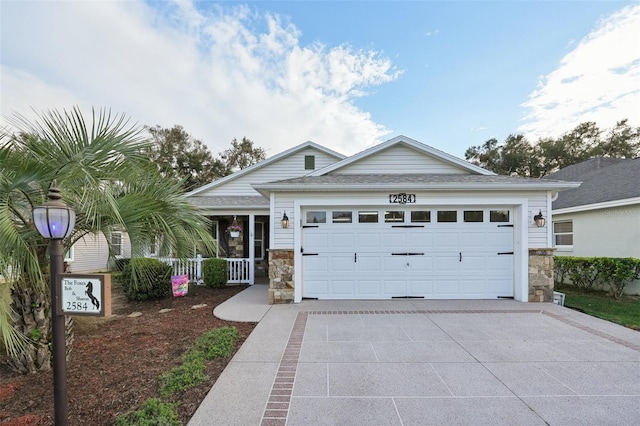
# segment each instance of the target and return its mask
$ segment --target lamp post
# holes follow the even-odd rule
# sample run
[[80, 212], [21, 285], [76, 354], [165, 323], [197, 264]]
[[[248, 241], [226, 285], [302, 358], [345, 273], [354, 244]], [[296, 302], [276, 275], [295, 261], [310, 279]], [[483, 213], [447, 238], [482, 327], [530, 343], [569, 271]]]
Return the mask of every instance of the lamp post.
[[50, 275], [51, 307], [53, 350], [53, 374], [54, 398], [55, 426], [66, 426], [68, 417], [67, 402], [66, 363], [66, 335], [64, 315], [58, 315], [57, 310], [58, 306], [59, 276], [63, 271], [63, 262], [64, 248], [61, 240], [71, 235], [75, 224], [75, 212], [63, 202], [55, 179], [48, 192], [48, 201], [33, 209], [33, 218], [36, 228], [43, 237], [50, 240]]

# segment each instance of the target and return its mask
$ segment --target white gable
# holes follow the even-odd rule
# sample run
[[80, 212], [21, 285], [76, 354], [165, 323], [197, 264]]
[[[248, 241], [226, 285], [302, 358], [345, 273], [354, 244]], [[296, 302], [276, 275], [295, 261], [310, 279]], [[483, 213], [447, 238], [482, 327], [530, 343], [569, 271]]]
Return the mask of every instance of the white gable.
[[356, 162], [347, 165], [329, 174], [378, 174], [382, 173], [387, 174], [401, 173], [432, 174], [468, 174], [469, 171], [438, 158], [423, 151], [419, 151], [409, 146], [401, 144], [397, 144], [381, 151], [376, 152]]
[[[218, 185], [212, 185], [206, 189], [193, 191], [199, 196], [250, 196], [261, 195], [250, 185], [304, 176], [318, 169], [323, 168], [344, 158], [336, 154], [317, 148], [314, 143], [271, 162], [263, 167], [256, 167], [252, 170], [238, 172], [220, 180]], [[305, 170], [305, 156], [314, 156], [315, 168], [311, 170]]]
[[411, 173], [424, 174], [462, 174], [495, 175], [494, 173], [427, 145], [421, 143], [405, 136], [399, 136], [342, 160], [310, 174], [310, 176], [319, 176], [333, 174], [407, 174]]

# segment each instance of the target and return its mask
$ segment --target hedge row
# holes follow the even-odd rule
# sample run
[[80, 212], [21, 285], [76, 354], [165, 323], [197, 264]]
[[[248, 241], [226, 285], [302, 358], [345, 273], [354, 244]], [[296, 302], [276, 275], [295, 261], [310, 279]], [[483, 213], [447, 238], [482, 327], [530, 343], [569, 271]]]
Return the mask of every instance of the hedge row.
[[554, 259], [554, 267], [555, 283], [557, 287], [567, 283], [565, 280], [569, 280], [574, 286], [584, 290], [589, 290], [597, 287], [604, 286], [615, 299], [619, 299], [624, 293], [625, 287], [631, 282], [640, 278], [640, 259], [630, 258], [590, 257], [556, 256]]

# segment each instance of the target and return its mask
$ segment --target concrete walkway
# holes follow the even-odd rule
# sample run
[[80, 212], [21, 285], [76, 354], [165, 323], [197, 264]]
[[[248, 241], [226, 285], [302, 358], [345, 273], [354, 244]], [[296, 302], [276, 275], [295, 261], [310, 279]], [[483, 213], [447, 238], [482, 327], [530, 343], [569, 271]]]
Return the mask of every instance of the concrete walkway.
[[217, 308], [229, 316], [238, 306], [238, 318], [245, 311], [249, 320], [262, 319], [224, 371], [188, 425], [516, 425], [635, 425], [640, 423], [640, 333], [552, 304], [527, 304], [510, 300], [474, 301], [395, 300], [391, 301], [306, 301], [293, 305], [262, 306], [258, 313], [250, 312], [260, 291], [267, 292], [254, 286]]
[[269, 286], [266, 284], [256, 284], [237, 294], [228, 300], [214, 308], [213, 313], [216, 317], [227, 321], [250, 322], [259, 322], [269, 310], [272, 306], [267, 304], [267, 294]]

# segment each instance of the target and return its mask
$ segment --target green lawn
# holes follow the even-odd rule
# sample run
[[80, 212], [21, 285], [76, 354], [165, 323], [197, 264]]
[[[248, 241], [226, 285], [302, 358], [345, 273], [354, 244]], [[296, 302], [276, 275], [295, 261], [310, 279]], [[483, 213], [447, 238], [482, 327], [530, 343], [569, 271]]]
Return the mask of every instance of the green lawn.
[[616, 300], [608, 296], [603, 292], [593, 292], [585, 293], [570, 287], [565, 286], [557, 291], [565, 293], [565, 306], [578, 309], [583, 311], [587, 314], [635, 329], [640, 330], [640, 298], [636, 297], [624, 297], [620, 300]]

